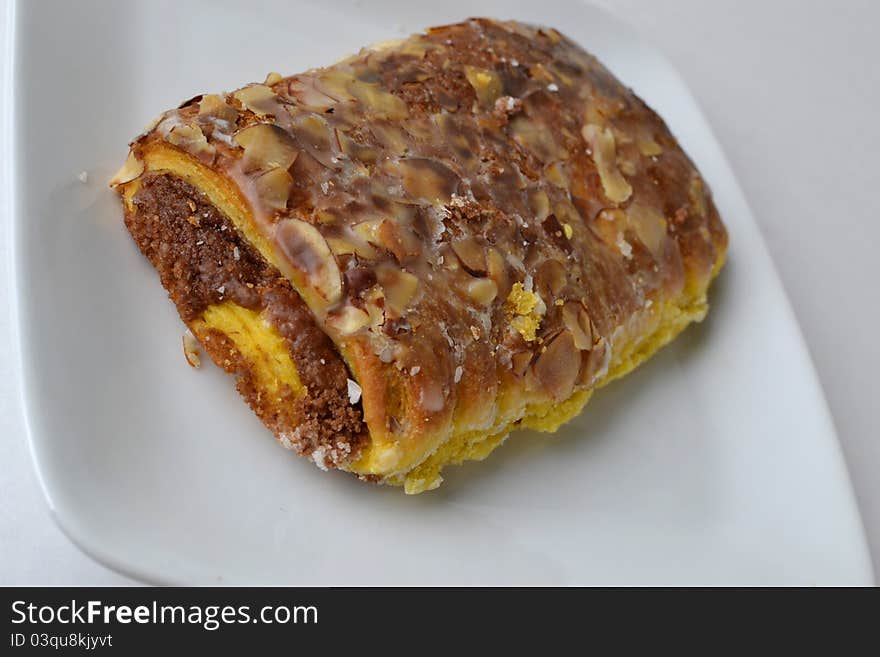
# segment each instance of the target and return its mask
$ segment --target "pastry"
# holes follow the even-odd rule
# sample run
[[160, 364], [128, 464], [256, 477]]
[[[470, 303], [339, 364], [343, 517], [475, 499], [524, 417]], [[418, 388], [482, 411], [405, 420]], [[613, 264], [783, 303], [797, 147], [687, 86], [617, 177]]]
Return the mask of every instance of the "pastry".
[[372, 481], [402, 485], [409, 494], [435, 488], [445, 465], [485, 457], [518, 427], [551, 432], [579, 413], [595, 388], [625, 374], [707, 312], [706, 289], [723, 264], [728, 239], [706, 184], [661, 119], [597, 60], [556, 30], [476, 18], [368, 48], [329, 67], [287, 77], [275, 74], [230, 93], [200, 95], [165, 113], [132, 142], [129, 157], [110, 184], [121, 194], [127, 226], [141, 252], [151, 261], [189, 330], [187, 354], [197, 342], [217, 365], [236, 376], [240, 393], [280, 442], [322, 467], [345, 470]]

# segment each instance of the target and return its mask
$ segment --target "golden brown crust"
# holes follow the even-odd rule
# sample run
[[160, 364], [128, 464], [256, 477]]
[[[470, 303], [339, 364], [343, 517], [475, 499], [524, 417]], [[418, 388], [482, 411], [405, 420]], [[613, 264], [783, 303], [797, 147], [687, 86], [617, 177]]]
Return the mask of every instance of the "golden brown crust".
[[591, 56], [554, 30], [480, 19], [437, 28], [395, 44], [368, 49], [333, 66], [245, 87], [225, 96], [200, 96], [166, 115], [133, 145], [134, 160], [119, 179], [123, 185], [140, 174], [137, 163], [164, 149], [178, 150], [196, 170], [218, 173], [248, 208], [237, 229], [290, 281], [363, 389], [363, 416], [371, 442], [360, 458], [346, 465], [358, 473], [394, 476], [409, 471], [452, 437], [501, 431], [541, 407], [581, 398], [608, 374], [609, 363], [637, 348], [640, 339], [658, 332], [668, 307], [700, 306], [710, 280], [722, 261], [728, 239], [706, 185], [661, 119]]

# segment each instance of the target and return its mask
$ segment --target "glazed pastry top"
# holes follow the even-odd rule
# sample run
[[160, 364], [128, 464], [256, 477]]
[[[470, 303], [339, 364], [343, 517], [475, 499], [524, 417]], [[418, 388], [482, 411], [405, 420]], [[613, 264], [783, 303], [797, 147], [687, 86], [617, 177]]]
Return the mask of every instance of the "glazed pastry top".
[[288, 77], [276, 75], [228, 94], [199, 96], [160, 117], [134, 144], [130, 162], [116, 182], [138, 176], [140, 150], [161, 140], [233, 179], [252, 209], [256, 231], [265, 239], [266, 256], [293, 282], [320, 324], [351, 362], [369, 360], [372, 366], [409, 379], [407, 419], [389, 414], [388, 431], [408, 430], [394, 425], [449, 414], [459, 399], [492, 398], [502, 380], [513, 378], [555, 400], [567, 399], [576, 387], [589, 388], [605, 373], [618, 332], [656, 300], [705, 286], [726, 245], [726, 235], [705, 183], [660, 118], [590, 55], [555, 30], [477, 19], [369, 48], [330, 67]]

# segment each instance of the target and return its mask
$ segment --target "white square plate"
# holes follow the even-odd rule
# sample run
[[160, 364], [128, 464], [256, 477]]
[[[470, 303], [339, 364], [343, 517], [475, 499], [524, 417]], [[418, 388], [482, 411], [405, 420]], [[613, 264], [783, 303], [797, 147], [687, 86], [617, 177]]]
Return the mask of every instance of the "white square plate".
[[[595, 8], [564, 0], [404, 2], [166, 1], [138, 2], [21, 2], [16, 6], [14, 112], [15, 288], [22, 356], [21, 375], [34, 459], [53, 513], [64, 530], [83, 550], [112, 567], [150, 582], [294, 584], [745, 584], [871, 584], [872, 578], [864, 538], [830, 416], [795, 321], [744, 198], [702, 114], [674, 69], [628, 28]], [[283, 450], [239, 399], [230, 378], [213, 367], [192, 371], [181, 356], [181, 324], [154, 273], [124, 230], [119, 202], [105, 184], [126, 154], [126, 143], [156, 114], [199, 92], [231, 89], [274, 70], [290, 73], [334, 60], [366, 44], [472, 15], [516, 18], [558, 27], [598, 56], [663, 115], [711, 184], [731, 237], [730, 263], [711, 292], [711, 315], [634, 374], [598, 393], [581, 417], [552, 437], [520, 432], [486, 462], [450, 469], [441, 490], [408, 498], [400, 490], [368, 486], [340, 473], [326, 474]]]

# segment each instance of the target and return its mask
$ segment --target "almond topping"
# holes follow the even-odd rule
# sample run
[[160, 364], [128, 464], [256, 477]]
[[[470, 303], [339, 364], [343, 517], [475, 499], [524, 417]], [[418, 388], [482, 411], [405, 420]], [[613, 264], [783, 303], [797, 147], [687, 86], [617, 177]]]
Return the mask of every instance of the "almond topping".
[[659, 255], [667, 234], [667, 221], [660, 212], [649, 206], [634, 202], [627, 208], [626, 213], [630, 224], [641, 242], [655, 255]]
[[581, 383], [591, 386], [595, 385], [599, 381], [607, 374], [608, 367], [611, 357], [611, 351], [603, 337], [599, 337], [590, 353], [586, 358], [583, 370], [580, 374], [579, 378]]
[[204, 95], [199, 104], [199, 118], [210, 117], [220, 119], [232, 123], [237, 119], [238, 113], [235, 108], [226, 103], [225, 99], [221, 96], [213, 94]]
[[305, 107], [311, 110], [323, 112], [337, 104], [337, 99], [326, 94], [316, 88], [316, 82], [314, 76], [310, 74], [304, 74], [288, 80], [288, 96], [295, 99]]
[[[353, 233], [367, 244], [382, 248], [392, 253], [398, 262], [402, 262], [411, 257], [419, 255], [420, 244], [417, 239], [407, 227], [401, 226], [388, 219], [367, 220], [356, 225], [351, 228]], [[366, 257], [376, 257], [375, 251], [372, 255], [362, 254], [358, 251], [359, 255]]]
[[375, 148], [371, 146], [361, 144], [355, 141], [339, 128], [335, 128], [334, 130], [339, 149], [343, 154], [352, 159], [365, 163], [372, 164], [377, 161], [379, 154]]
[[609, 128], [602, 128], [595, 124], [586, 124], [581, 131], [583, 138], [589, 146], [601, 180], [606, 195], [613, 203], [622, 203], [628, 199], [632, 193], [632, 188], [628, 182], [621, 173], [616, 162], [616, 149], [614, 136]]
[[306, 284], [313, 290], [328, 304], [336, 303], [342, 296], [342, 283], [339, 268], [326, 242], [320, 232], [312, 225], [298, 219], [287, 219], [277, 223], [275, 236], [280, 247], [289, 262], [304, 278], [302, 282]]
[[559, 161], [556, 161], [549, 164], [545, 167], [545, 173], [547, 180], [556, 186], [567, 190], [570, 184], [563, 163]]
[[240, 102], [244, 108], [249, 110], [260, 117], [264, 117], [268, 115], [276, 115], [280, 107], [278, 101], [277, 97], [272, 89], [268, 86], [256, 84], [248, 86], [238, 90], [232, 95]]
[[378, 251], [370, 244], [368, 240], [363, 234], [369, 232], [363, 229], [360, 231], [355, 230], [360, 224], [352, 227], [352, 235], [344, 237], [328, 237], [327, 241], [332, 251], [338, 255], [356, 254], [362, 258], [370, 260], [378, 257]]
[[385, 311], [384, 313], [385, 298], [380, 286], [376, 285], [367, 292], [365, 299], [366, 310], [369, 316], [370, 325], [374, 329], [383, 325], [385, 321]]
[[385, 296], [387, 307], [397, 315], [402, 316], [407, 307], [414, 297], [418, 289], [418, 279], [410, 273], [392, 266], [384, 266], [377, 269], [376, 274]]
[[270, 210], [281, 210], [286, 209], [291, 187], [293, 183], [293, 179], [286, 169], [280, 168], [275, 168], [263, 174], [256, 179], [254, 184], [259, 198], [264, 207]]
[[533, 355], [531, 351], [524, 351], [513, 354], [511, 360], [512, 368], [514, 373], [518, 376], [523, 376], [526, 372], [531, 362]]
[[195, 337], [189, 329], [187, 329], [182, 336], [183, 350], [187, 363], [192, 367], [198, 369], [201, 365], [200, 350], [199, 345]]
[[263, 84], [267, 86], [272, 86], [280, 82], [283, 78], [280, 73], [276, 72], [271, 72], [267, 74], [267, 75]]
[[369, 220], [358, 223], [351, 227], [352, 233], [366, 243], [382, 247], [379, 231], [384, 219]]
[[505, 259], [496, 248], [489, 248], [488, 253], [488, 275], [496, 284], [499, 296], [506, 298], [510, 290], [510, 286]]
[[487, 306], [496, 298], [498, 290], [495, 282], [488, 278], [477, 278], [469, 281], [467, 289], [468, 295], [477, 303], [482, 306]]
[[470, 274], [474, 276], [484, 276], [487, 274], [486, 249], [473, 238], [468, 237], [451, 242], [451, 247], [464, 269]]
[[662, 147], [655, 140], [651, 134], [645, 131], [637, 135], [636, 142], [640, 153], [645, 156], [651, 157], [660, 155], [663, 151]]
[[394, 163], [389, 164], [388, 169], [401, 178], [406, 193], [411, 197], [417, 200], [429, 203], [444, 203], [449, 202], [453, 194], [457, 191], [460, 181], [459, 176], [439, 161], [428, 158], [403, 158]]
[[126, 161], [109, 182], [109, 186], [114, 187], [127, 183], [139, 177], [144, 172], [144, 163], [136, 157], [133, 151], [130, 151]]
[[338, 331], [341, 335], [351, 335], [369, 324], [370, 320], [370, 316], [363, 310], [351, 305], [346, 305], [327, 317], [327, 323]]
[[572, 335], [567, 331], [563, 331], [553, 339], [539, 356], [533, 367], [537, 379], [554, 400], [559, 401], [566, 399], [571, 393], [579, 372], [581, 360], [579, 352], [575, 347]]
[[196, 125], [176, 125], [170, 131], [167, 136], [168, 142], [195, 156], [200, 159], [210, 163], [213, 159], [215, 153], [215, 149], [207, 140], [201, 129]]
[[233, 138], [244, 150], [242, 165], [245, 172], [251, 172], [255, 170], [267, 170], [275, 168], [288, 169], [296, 159], [298, 152], [292, 140], [284, 130], [274, 125], [266, 124], [256, 124], [238, 132]]
[[335, 134], [329, 127], [328, 123], [319, 115], [309, 113], [307, 114], [296, 114], [292, 116], [292, 133], [295, 139], [299, 144], [303, 151], [307, 152], [325, 167], [330, 168], [335, 168], [335, 164], [338, 159], [333, 153], [331, 146], [331, 140], [335, 140]]
[[352, 78], [346, 87], [346, 91], [365, 106], [374, 117], [384, 118], [394, 121], [398, 121], [407, 118], [409, 111], [407, 105], [403, 100], [381, 88], [378, 84], [366, 83]]
[[568, 156], [567, 151], [557, 143], [555, 135], [543, 124], [537, 122], [528, 116], [517, 115], [511, 119], [509, 126], [510, 133], [516, 142], [533, 153], [545, 162], [563, 159]]
[[557, 260], [547, 260], [538, 267], [536, 274], [536, 283], [539, 291], [544, 298], [554, 298], [558, 296], [565, 286], [567, 282], [567, 274], [565, 266]]
[[571, 332], [575, 346], [578, 350], [587, 351], [592, 349], [593, 343], [592, 329], [590, 319], [582, 305], [578, 302], [568, 302], [563, 307], [562, 315], [565, 326]]
[[544, 220], [550, 213], [550, 203], [547, 194], [542, 190], [535, 190], [530, 193], [529, 200], [530, 206], [533, 213], [533, 218], [539, 222]]
[[493, 108], [496, 100], [501, 96], [503, 89], [502, 83], [500, 78], [496, 72], [472, 66], [464, 66], [466, 78], [476, 93], [479, 104], [484, 108]]

